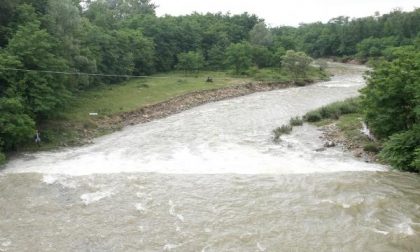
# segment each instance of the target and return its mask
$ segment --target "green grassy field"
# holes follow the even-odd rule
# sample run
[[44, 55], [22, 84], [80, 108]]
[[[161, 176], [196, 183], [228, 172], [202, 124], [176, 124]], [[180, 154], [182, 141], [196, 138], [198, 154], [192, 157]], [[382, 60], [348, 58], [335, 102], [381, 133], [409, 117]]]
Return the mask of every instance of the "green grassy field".
[[[188, 75], [178, 72], [155, 75], [151, 78], [132, 79], [117, 85], [110, 85], [85, 92], [76, 98], [72, 105], [61, 114], [62, 119], [77, 122], [84, 122], [90, 119], [89, 113], [97, 113], [101, 116], [108, 116], [116, 113], [132, 111], [148, 105], [156, 104], [174, 97], [196, 91], [215, 89], [239, 84], [252, 80], [249, 78], [236, 78], [228, 76], [226, 72], [201, 72], [197, 74]], [[206, 80], [210, 75], [213, 79], [213, 83], [207, 83]]]

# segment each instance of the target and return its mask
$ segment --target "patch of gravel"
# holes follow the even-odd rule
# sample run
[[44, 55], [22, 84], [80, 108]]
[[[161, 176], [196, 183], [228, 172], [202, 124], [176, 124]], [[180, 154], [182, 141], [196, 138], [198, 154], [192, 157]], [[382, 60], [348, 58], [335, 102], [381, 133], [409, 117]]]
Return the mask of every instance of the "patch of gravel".
[[352, 140], [345, 136], [345, 134], [337, 127], [336, 122], [328, 125], [320, 127], [322, 134], [320, 137], [326, 144], [333, 143], [334, 146], [340, 146], [343, 150], [351, 152], [354, 156], [366, 162], [379, 162], [376, 154], [370, 152], [366, 152], [362, 144]]

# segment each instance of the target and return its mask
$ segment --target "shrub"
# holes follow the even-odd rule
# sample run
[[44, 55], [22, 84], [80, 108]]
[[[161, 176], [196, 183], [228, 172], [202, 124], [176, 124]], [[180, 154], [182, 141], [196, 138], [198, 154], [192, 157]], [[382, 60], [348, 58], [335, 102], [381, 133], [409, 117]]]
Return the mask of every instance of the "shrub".
[[280, 136], [284, 134], [290, 134], [292, 130], [292, 126], [288, 125], [281, 125], [283, 126], [279, 127], [274, 130], [273, 129], [274, 137], [274, 141], [276, 142], [280, 140]]
[[406, 131], [392, 135], [389, 140], [385, 142], [383, 150], [380, 153], [380, 157], [384, 160], [390, 163], [393, 167], [403, 171], [418, 172], [420, 171], [420, 152], [419, 148], [420, 144], [420, 125], [417, 125], [416, 127], [410, 130]]
[[321, 115], [323, 119], [329, 118], [334, 119], [339, 119], [339, 118], [341, 114], [338, 104], [335, 103], [328, 106], [323, 107], [319, 109]]
[[301, 87], [306, 86], [307, 82], [303, 79], [296, 79], [294, 83], [296, 86]]
[[304, 116], [304, 120], [308, 122], [317, 122], [321, 120], [322, 120], [323, 117], [322, 117], [320, 112], [317, 110], [309, 112]]
[[341, 116], [347, 114], [355, 113], [359, 111], [359, 100], [357, 99], [349, 99], [347, 100], [333, 103], [329, 105], [322, 107], [319, 109], [312, 111], [311, 111], [304, 116], [304, 119], [309, 122], [317, 122], [323, 119], [337, 119]]
[[293, 117], [295, 118], [291, 118], [290, 121], [290, 125], [293, 126], [301, 126], [303, 125], [303, 121], [302, 118], [298, 117]]
[[341, 115], [355, 113], [359, 112], [360, 107], [359, 104], [359, 100], [357, 99], [349, 99], [347, 100], [339, 103], [339, 107]]
[[363, 150], [364, 148], [364, 151], [368, 152], [375, 153], [375, 154], [380, 152], [380, 146], [379, 148], [378, 144], [374, 143], [367, 143], [366, 145], [365, 143]]
[[418, 172], [420, 169], [420, 147], [418, 147], [415, 152], [415, 158], [412, 164], [412, 166], [416, 168]]
[[2, 153], [0, 151], [0, 165], [4, 164], [6, 161], [6, 156]]

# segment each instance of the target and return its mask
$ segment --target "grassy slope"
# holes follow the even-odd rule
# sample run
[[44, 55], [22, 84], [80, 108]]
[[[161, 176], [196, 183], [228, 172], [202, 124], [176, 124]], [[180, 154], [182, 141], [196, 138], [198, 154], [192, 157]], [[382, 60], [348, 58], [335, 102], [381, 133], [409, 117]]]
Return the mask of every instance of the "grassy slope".
[[[156, 78], [138, 79], [133, 79], [117, 85], [111, 85], [86, 92], [77, 97], [74, 103], [69, 109], [63, 112], [61, 116], [65, 119], [71, 121], [84, 122], [90, 119], [89, 113], [98, 113], [107, 116], [117, 113], [135, 110], [145, 106], [158, 103], [180, 95], [196, 91], [220, 88], [239, 84], [250, 80], [229, 77], [225, 72], [203, 72], [193, 75], [186, 75], [182, 73], [174, 72], [176, 73], [170, 73], [155, 75]], [[213, 78], [214, 83], [205, 83], [208, 76]]]
[[[201, 72], [197, 74], [186, 74], [182, 72], [175, 72], [153, 75], [158, 78], [134, 79], [130, 80], [117, 85], [109, 85], [97, 88], [77, 95], [71, 105], [56, 117], [50, 119], [42, 124], [41, 129], [43, 136], [43, 143], [40, 150], [55, 149], [59, 146], [66, 146], [79, 145], [85, 138], [85, 131], [88, 130], [98, 136], [106, 134], [119, 129], [117, 124], [113, 129], [102, 130], [97, 128], [94, 116], [90, 116], [89, 113], [98, 113], [99, 117], [108, 116], [112, 116], [124, 112], [136, 110], [146, 106], [165, 101], [171, 98], [196, 91], [214, 89], [248, 83], [254, 81], [285, 82], [291, 82], [291, 78], [286, 72], [275, 69], [254, 69], [250, 71], [250, 76], [243, 76], [237, 77], [225, 72]], [[326, 75], [318, 70], [312, 69], [306, 80], [316, 80], [325, 79]], [[29, 151], [38, 150], [40, 149], [31, 142], [19, 149], [22, 151]], [[207, 83], [206, 80], [209, 75], [213, 78], [213, 83]]]

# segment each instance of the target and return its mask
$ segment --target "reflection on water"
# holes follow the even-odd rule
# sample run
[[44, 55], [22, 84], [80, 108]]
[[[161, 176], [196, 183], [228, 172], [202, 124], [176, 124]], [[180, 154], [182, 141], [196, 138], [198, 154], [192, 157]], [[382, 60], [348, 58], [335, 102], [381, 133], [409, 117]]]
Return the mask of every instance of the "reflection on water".
[[0, 251], [280, 251], [414, 251], [420, 247], [420, 179], [417, 175], [385, 171], [385, 167], [360, 161], [338, 148], [332, 148], [322, 152], [314, 151], [324, 144], [319, 140], [320, 133], [316, 128], [306, 125], [295, 130], [278, 145], [271, 142], [271, 130], [295, 116], [328, 103], [357, 95], [357, 90], [365, 84], [362, 77], [363, 67], [335, 65], [340, 74], [329, 81], [306, 87], [261, 93], [206, 105], [160, 120], [127, 128], [120, 132], [100, 138], [91, 146], [29, 155], [13, 160], [0, 175]]

